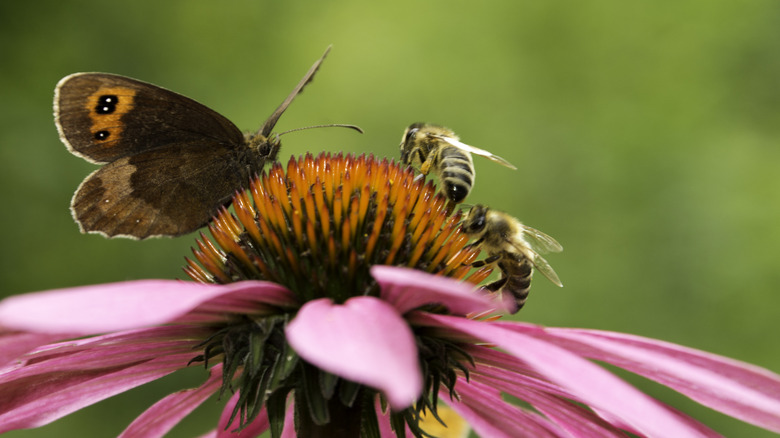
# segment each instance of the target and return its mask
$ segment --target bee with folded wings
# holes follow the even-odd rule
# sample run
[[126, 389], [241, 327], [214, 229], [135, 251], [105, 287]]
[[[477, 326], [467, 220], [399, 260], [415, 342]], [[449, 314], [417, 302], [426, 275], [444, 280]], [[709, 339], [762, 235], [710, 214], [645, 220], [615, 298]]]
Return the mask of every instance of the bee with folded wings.
[[463, 231], [472, 238], [477, 238], [471, 246], [480, 246], [487, 253], [487, 257], [472, 264], [474, 268], [496, 263], [502, 274], [500, 279], [485, 286], [488, 291], [499, 291], [509, 293], [515, 301], [509, 306], [511, 313], [515, 313], [523, 307], [529, 292], [533, 268], [535, 268], [557, 286], [562, 287], [562, 283], [550, 265], [539, 253], [560, 252], [563, 248], [555, 239], [537, 230], [527, 226], [508, 214], [480, 205], [476, 205], [470, 209], [462, 225]]
[[487, 151], [460, 142], [459, 138], [452, 130], [438, 125], [422, 123], [416, 123], [409, 126], [404, 132], [400, 146], [402, 163], [416, 167], [423, 175], [427, 175], [430, 171], [434, 172], [442, 186], [442, 192], [453, 205], [462, 202], [470, 192], [474, 184], [475, 172], [471, 154], [478, 154], [516, 171], [516, 167], [504, 159]]

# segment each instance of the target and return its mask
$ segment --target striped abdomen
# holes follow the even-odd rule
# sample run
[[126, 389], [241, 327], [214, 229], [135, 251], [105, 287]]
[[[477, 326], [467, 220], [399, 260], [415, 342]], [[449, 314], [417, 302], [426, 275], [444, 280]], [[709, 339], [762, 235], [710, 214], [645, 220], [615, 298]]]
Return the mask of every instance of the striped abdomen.
[[497, 264], [502, 273], [502, 278], [486, 286], [486, 289], [493, 291], [499, 290], [503, 293], [511, 293], [514, 299], [517, 307], [511, 310], [511, 313], [515, 313], [521, 309], [525, 303], [528, 296], [531, 283], [532, 273], [533, 267], [530, 260], [522, 254], [516, 253], [503, 252]]
[[455, 203], [461, 203], [469, 193], [474, 183], [475, 174], [471, 154], [454, 147], [445, 147], [440, 150], [438, 168], [440, 170], [439, 177], [445, 193], [448, 199]]

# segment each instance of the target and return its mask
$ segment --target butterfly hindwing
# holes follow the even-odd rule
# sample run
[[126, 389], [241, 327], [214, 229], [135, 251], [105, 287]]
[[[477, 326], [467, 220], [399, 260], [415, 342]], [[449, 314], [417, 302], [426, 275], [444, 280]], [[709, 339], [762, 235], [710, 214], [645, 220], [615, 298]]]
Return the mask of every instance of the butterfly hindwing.
[[249, 176], [246, 171], [236, 171], [241, 167], [235, 165], [236, 155], [229, 149], [203, 141], [173, 145], [163, 150], [149, 151], [115, 160], [90, 175], [77, 190], [72, 201], [71, 209], [75, 219], [81, 224], [82, 231], [98, 232], [107, 236], [122, 236], [140, 238], [163, 235], [173, 236], [185, 234], [206, 224], [219, 207], [227, 203], [235, 190], [248, 180]]

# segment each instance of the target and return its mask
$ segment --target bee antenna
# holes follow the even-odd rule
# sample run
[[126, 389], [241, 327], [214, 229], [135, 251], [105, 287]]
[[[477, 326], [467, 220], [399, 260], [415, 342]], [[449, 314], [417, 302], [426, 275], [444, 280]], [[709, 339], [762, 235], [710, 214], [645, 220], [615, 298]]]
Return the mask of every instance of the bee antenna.
[[288, 133], [298, 131], [315, 128], [338, 127], [340, 127], [352, 129], [362, 134], [365, 132], [359, 127], [355, 125], [349, 124], [323, 124], [321, 125], [316, 125], [292, 129], [278, 134], [276, 135], [279, 137]]

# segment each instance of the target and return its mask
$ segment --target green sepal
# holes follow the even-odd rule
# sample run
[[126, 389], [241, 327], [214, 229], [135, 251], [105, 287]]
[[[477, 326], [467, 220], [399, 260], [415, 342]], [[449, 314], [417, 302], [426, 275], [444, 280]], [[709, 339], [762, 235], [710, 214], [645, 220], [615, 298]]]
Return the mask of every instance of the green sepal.
[[303, 397], [306, 401], [309, 414], [313, 423], [317, 425], [323, 425], [330, 422], [330, 416], [328, 406], [328, 400], [324, 398], [323, 393], [319, 385], [319, 369], [307, 364], [302, 367], [302, 381]]
[[335, 376], [335, 375], [322, 370], [320, 370], [319, 375], [319, 384], [321, 389], [322, 395], [324, 399], [328, 400], [332, 399], [335, 392], [336, 387], [340, 381], [339, 377]]
[[[364, 388], [364, 391], [360, 391], [362, 408], [361, 423], [361, 438], [381, 438], [374, 398], [375, 392]], [[361, 387], [357, 385], [359, 389]]]
[[273, 391], [267, 398], [265, 404], [267, 414], [269, 422], [269, 428], [272, 438], [279, 438], [283, 430], [287, 405], [287, 399], [292, 387], [282, 387]]
[[343, 380], [339, 386], [339, 398], [342, 403], [346, 406], [351, 407], [355, 401], [360, 391], [363, 386], [357, 383], [351, 381]]

